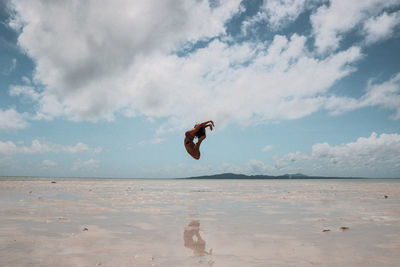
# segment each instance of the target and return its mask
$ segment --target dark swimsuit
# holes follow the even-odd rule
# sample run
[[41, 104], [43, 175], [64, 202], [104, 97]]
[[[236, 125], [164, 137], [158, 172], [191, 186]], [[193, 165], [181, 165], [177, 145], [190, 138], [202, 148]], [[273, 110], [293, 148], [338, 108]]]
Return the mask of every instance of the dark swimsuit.
[[188, 140], [185, 142], [185, 146], [186, 145], [190, 143], [193, 143], [194, 138], [195, 137], [191, 135], [189, 131], [188, 131], [186, 133], [185, 131], [185, 136]]

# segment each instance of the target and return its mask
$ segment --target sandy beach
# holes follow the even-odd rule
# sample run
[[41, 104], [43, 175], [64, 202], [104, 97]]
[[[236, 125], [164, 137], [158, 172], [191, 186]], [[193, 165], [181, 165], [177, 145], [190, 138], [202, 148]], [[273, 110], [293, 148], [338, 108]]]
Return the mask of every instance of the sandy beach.
[[400, 180], [197, 180], [95, 179], [1, 178], [0, 183], [0, 266], [7, 266], [400, 266]]

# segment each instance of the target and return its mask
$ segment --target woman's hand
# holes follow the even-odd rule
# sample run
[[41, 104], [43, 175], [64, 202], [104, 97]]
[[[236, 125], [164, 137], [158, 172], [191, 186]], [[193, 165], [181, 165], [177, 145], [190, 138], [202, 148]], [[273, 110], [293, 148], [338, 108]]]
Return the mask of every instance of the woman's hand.
[[210, 121], [203, 122], [202, 125], [204, 127], [211, 126], [212, 124], [212, 127], [215, 127], [214, 123], [211, 119]]

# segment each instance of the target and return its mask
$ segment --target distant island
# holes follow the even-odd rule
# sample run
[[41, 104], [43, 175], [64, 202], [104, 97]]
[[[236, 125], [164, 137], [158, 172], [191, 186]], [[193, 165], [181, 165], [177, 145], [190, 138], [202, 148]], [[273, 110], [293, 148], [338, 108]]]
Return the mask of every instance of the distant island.
[[317, 176], [308, 176], [300, 173], [294, 174], [288, 174], [276, 176], [262, 175], [248, 175], [240, 174], [228, 173], [225, 173], [221, 174], [203, 176], [189, 177], [183, 179], [368, 179], [370, 178], [354, 177], [337, 177]]

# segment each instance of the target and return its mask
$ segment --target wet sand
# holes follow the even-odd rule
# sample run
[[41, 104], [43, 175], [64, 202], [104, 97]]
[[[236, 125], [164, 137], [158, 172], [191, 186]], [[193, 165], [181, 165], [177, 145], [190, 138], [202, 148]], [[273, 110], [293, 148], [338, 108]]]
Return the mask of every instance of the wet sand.
[[0, 266], [7, 266], [400, 266], [400, 180], [151, 180], [135, 179], [127, 180], [97, 179], [4, 179], [0, 179]]

